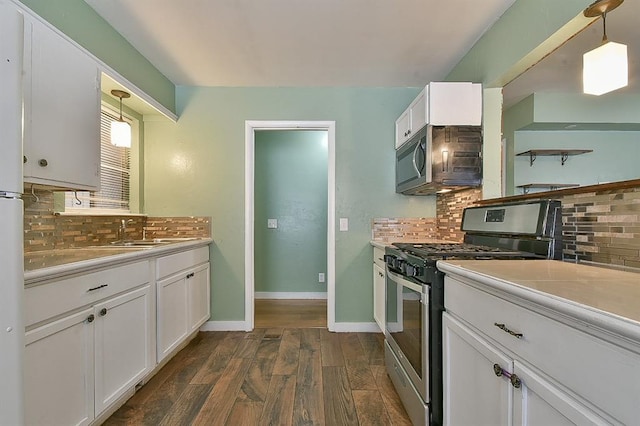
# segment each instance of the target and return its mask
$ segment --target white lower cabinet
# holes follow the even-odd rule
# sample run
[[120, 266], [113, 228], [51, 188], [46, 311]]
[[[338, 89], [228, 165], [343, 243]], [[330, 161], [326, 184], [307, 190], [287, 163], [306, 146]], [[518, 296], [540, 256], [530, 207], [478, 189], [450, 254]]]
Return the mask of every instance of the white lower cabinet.
[[386, 280], [386, 266], [384, 260], [384, 250], [378, 247], [374, 247], [373, 252], [373, 315], [374, 319], [381, 331], [384, 333], [385, 327], [385, 314]]
[[93, 307], [64, 317], [39, 327], [26, 333], [25, 364], [25, 393], [26, 397], [25, 424], [30, 425], [87, 425], [94, 419], [94, 332], [92, 322], [95, 317]]
[[453, 426], [468, 425], [519, 425], [536, 426], [632, 424], [638, 419], [637, 397], [640, 393], [640, 369], [631, 366], [640, 365], [640, 353], [623, 348], [623, 340], [620, 346], [509, 301], [507, 294], [497, 297], [463, 281], [447, 276], [445, 280], [445, 306], [447, 310], [443, 316], [443, 372], [444, 424]]
[[158, 362], [162, 361], [178, 347], [210, 317], [210, 272], [208, 246], [197, 249], [159, 258], [156, 265], [156, 274], [158, 278], [156, 286], [157, 296], [157, 358]]
[[495, 375], [494, 368], [495, 363], [512, 372], [512, 362], [508, 357], [477, 334], [446, 313], [443, 313], [443, 377], [444, 425], [508, 425], [512, 406], [513, 394], [510, 382]]
[[[145, 261], [48, 283], [25, 289], [25, 306], [28, 318], [39, 322], [27, 321], [25, 340], [25, 389], [26, 425], [82, 425], [89, 424], [147, 375], [155, 365], [152, 327], [154, 312], [149, 262]], [[43, 303], [49, 297], [48, 311]], [[57, 298], [50, 297], [52, 291], [57, 292]], [[47, 313], [39, 316], [34, 310]]]
[[152, 368], [155, 357], [151, 339], [152, 335], [151, 310], [152, 303], [150, 286], [144, 287], [106, 301], [95, 306], [95, 402], [96, 412], [100, 413], [118, 399], [122, 394], [142, 380], [147, 372]]

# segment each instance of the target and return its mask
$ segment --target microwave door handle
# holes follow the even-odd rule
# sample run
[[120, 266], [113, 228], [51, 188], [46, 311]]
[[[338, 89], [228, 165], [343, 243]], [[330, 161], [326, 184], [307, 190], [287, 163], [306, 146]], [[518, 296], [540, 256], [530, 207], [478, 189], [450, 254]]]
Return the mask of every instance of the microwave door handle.
[[416, 156], [418, 151], [420, 148], [420, 142], [418, 141], [414, 150], [412, 160], [414, 168], [418, 175], [418, 178], [421, 178], [422, 176], [421, 172], [418, 167], [417, 164]]

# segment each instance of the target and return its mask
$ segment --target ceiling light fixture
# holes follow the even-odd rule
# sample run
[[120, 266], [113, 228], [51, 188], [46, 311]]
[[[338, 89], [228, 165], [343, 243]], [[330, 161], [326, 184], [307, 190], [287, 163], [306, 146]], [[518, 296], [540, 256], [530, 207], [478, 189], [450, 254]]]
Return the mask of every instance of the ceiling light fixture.
[[127, 122], [123, 120], [122, 113], [122, 102], [123, 98], [128, 98], [131, 96], [128, 92], [114, 89], [110, 91], [112, 95], [120, 99], [120, 115], [118, 121], [111, 121], [111, 143], [116, 146], [130, 148], [131, 146], [131, 126]]
[[601, 46], [584, 54], [583, 57], [583, 92], [587, 94], [600, 95], [624, 87], [628, 85], [628, 69], [627, 46], [623, 44], [608, 41], [606, 33], [606, 14], [618, 7], [625, 0], [597, 0], [584, 10], [584, 16], [589, 18], [602, 17], [604, 33]]

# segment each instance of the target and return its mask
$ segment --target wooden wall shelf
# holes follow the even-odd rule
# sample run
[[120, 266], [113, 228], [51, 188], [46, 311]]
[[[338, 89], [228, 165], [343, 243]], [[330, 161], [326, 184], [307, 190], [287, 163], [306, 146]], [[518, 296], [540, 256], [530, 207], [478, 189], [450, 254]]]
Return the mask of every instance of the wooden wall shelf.
[[538, 156], [560, 156], [561, 160], [561, 165], [564, 165], [569, 156], [578, 155], [593, 152], [593, 150], [585, 149], [533, 149], [516, 154], [516, 156], [523, 156], [528, 155], [530, 159], [530, 165], [531, 167]]

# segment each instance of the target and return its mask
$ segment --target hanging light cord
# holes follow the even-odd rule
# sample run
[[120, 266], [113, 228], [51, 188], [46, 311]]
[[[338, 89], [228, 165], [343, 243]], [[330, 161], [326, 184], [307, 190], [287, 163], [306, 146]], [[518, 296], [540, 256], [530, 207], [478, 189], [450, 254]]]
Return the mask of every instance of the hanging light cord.
[[[122, 106], [123, 98], [124, 97], [120, 96], [120, 108], [119, 115], [120, 113], [119, 121], [124, 121], [122, 115]], [[606, 39], [606, 34], [605, 37]]]
[[603, 25], [603, 33], [602, 44], [605, 44], [608, 40], [606, 32], [606, 16], [607, 12], [606, 11], [602, 13]]

